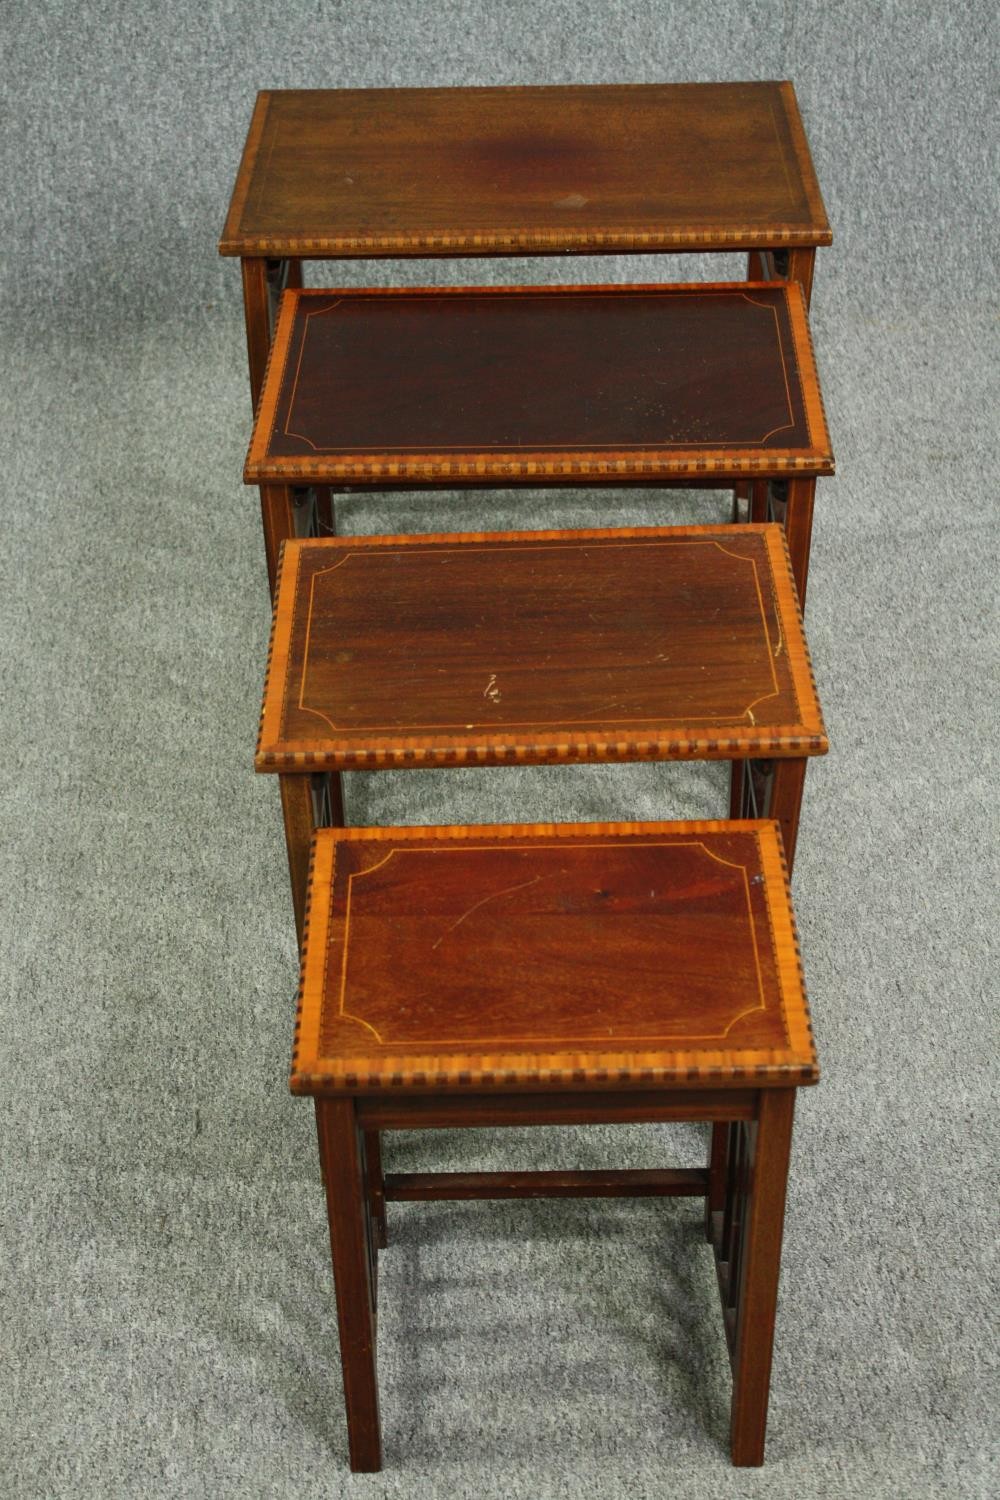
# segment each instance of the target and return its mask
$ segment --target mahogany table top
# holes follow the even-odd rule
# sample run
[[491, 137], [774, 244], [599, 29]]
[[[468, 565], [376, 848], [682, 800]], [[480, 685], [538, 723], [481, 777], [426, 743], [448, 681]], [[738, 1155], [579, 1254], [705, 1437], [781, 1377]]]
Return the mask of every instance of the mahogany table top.
[[533, 87], [264, 91], [257, 98], [220, 245], [222, 255], [315, 257], [533, 254], [616, 250], [715, 249], [828, 245], [831, 235], [791, 82]]
[[798, 283], [730, 283], [663, 286], [408, 289], [352, 291], [293, 290], [283, 299], [245, 471], [247, 481], [332, 481], [372, 487], [388, 482], [544, 482], [548, 477], [588, 484], [634, 478], [828, 474], [834, 469], [803, 298]]
[[818, 1073], [777, 824], [760, 821], [321, 830], [315, 835], [291, 1085], [296, 1093], [391, 1091], [408, 1088], [690, 1087], [791, 1085], [815, 1083]]
[[792, 756], [825, 753], [827, 741], [812, 679], [782, 528], [774, 524], [685, 528], [337, 538], [286, 541], [280, 567], [256, 766], [264, 772], [522, 762]]

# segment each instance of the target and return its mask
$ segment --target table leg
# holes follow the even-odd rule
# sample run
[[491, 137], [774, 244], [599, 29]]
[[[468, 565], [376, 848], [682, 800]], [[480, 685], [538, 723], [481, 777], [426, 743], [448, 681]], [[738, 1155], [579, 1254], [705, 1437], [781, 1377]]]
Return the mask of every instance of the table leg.
[[315, 775], [304, 773], [284, 773], [279, 775], [279, 783], [297, 936], [301, 947], [306, 903], [311, 841], [314, 830], [319, 826], [345, 827], [342, 785], [340, 772], [332, 771]]
[[805, 757], [790, 759], [782, 759], [773, 761], [766, 816], [779, 822], [788, 874], [791, 878], [794, 860], [807, 761]]
[[333, 490], [327, 486], [319, 486], [316, 491], [316, 519], [315, 534], [320, 537], [337, 535], [336, 509]]
[[262, 257], [245, 257], [241, 261], [245, 322], [252, 403], [255, 412], [263, 383], [280, 293], [286, 287], [302, 287], [301, 262], [297, 259], [279, 260]]
[[750, 494], [749, 520], [757, 525], [766, 522], [769, 517], [769, 482], [765, 480], [756, 480], [749, 486]]
[[790, 479], [786, 485], [786, 492], [784, 522], [787, 542], [798, 595], [800, 607], [804, 612], [810, 552], [815, 492], [816, 477]]
[[807, 310], [810, 305], [815, 261], [815, 247], [796, 247], [779, 249], [766, 253], [770, 261], [770, 279], [776, 279], [800, 282]]
[[301, 288], [302, 284], [301, 260], [295, 259], [267, 259], [266, 264], [266, 273], [269, 297], [269, 341], [273, 336], [282, 292], [287, 288]]
[[810, 304], [813, 282], [815, 258], [815, 247], [797, 247], [787, 253], [788, 260], [786, 274], [788, 280], [798, 281], [802, 287], [807, 310]]
[[[751, 250], [748, 254], [747, 267], [747, 280], [751, 282], [769, 280], [768, 251]], [[752, 508], [755, 485], [748, 481], [738, 481], [734, 487], [733, 522], [738, 523], [740, 514], [740, 502], [749, 500], [751, 504], [747, 519], [752, 521], [757, 518], [753, 515]]]
[[376, 1308], [360, 1134], [353, 1099], [316, 1098], [316, 1116], [322, 1169], [326, 1195], [339, 1329], [351, 1469], [356, 1472], [380, 1471], [382, 1460], [376, 1360]]
[[730, 764], [730, 792], [729, 819], [734, 820], [747, 816], [744, 810], [745, 795], [744, 788], [745, 762], [741, 760], [733, 760]]
[[752, 1142], [749, 1187], [741, 1245], [733, 1369], [734, 1373], [730, 1434], [732, 1464], [739, 1466], [758, 1466], [763, 1463], [785, 1203], [795, 1097], [795, 1089], [760, 1090], [758, 1118], [748, 1133]]
[[[276, 261], [261, 257], [248, 257], [241, 260], [245, 321], [252, 404], [255, 413], [263, 384], [280, 291], [286, 286], [301, 286], [301, 262], [297, 260]], [[260, 491], [268, 577], [273, 597], [278, 553], [281, 541], [295, 533], [291, 488], [282, 485], [261, 486]]]
[[714, 1121], [711, 1126], [710, 1150], [708, 1163], [709, 1187], [705, 1202], [705, 1227], [707, 1240], [711, 1243], [714, 1237], [712, 1214], [723, 1210], [725, 1206], [728, 1152], [729, 1122]]
[[310, 776], [301, 774], [280, 774], [279, 782], [297, 939], [301, 949], [305, 913], [311, 840], [315, 824]]
[[365, 1156], [368, 1172], [368, 1184], [369, 1200], [376, 1245], [380, 1249], [385, 1248], [388, 1244], [384, 1178], [381, 1154], [381, 1133], [376, 1130], [365, 1130], [364, 1135]]
[[770, 818], [779, 822], [789, 878], [793, 866], [807, 761], [806, 757], [766, 760], [746, 760], [733, 763], [734, 785], [739, 768], [741, 799], [730, 807], [730, 817], [747, 819]]
[[769, 269], [766, 261], [767, 251], [750, 250], [748, 254], [747, 275], [747, 281], [759, 281], [771, 279], [768, 273]]
[[296, 513], [295, 492], [291, 486], [285, 485], [268, 484], [259, 486], [266, 564], [270, 590], [273, 599], [276, 585], [278, 561], [282, 542], [296, 535]]
[[255, 412], [264, 377], [271, 337], [270, 304], [266, 259], [259, 257], [241, 259], [245, 320], [252, 405]]

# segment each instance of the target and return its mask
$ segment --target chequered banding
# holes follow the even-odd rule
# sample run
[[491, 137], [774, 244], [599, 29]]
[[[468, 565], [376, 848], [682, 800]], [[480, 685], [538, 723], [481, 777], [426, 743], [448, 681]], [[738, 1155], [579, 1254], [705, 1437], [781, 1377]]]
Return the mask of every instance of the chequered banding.
[[805, 456], [798, 452], [770, 450], [764, 455], [731, 456], [717, 459], [650, 452], [619, 459], [609, 459], [602, 450], [589, 455], [557, 456], [549, 460], [520, 458], [513, 454], [496, 454], [487, 459], [475, 454], [430, 462], [420, 455], [406, 455], [376, 463], [344, 461], [328, 457], [269, 457], [259, 462], [248, 461], [243, 474], [246, 483], [287, 482], [322, 479], [354, 483], [409, 480], [434, 481], [490, 479], [524, 481], [558, 478], [594, 482], [625, 478], [698, 477], [721, 481], [731, 478], [791, 475], [820, 476], [833, 474], [833, 460], [829, 455]]
[[551, 252], [555, 250], [598, 251], [654, 250], [675, 248], [728, 250], [757, 248], [816, 247], [832, 243], [830, 229], [736, 227], [726, 230], [706, 226], [675, 230], [653, 227], [626, 230], [605, 228], [571, 230], [564, 228], [542, 229], [512, 226], [489, 234], [457, 229], [428, 233], [322, 236], [246, 236], [225, 233], [219, 242], [219, 253], [225, 256], [349, 257], [388, 256], [411, 253], [437, 254], [505, 252], [510, 253]]
[[786, 563], [792, 579], [790, 595], [799, 628], [798, 654], [801, 662], [807, 672], [814, 701], [819, 705], [819, 697], [814, 669], [807, 637], [805, 630], [802, 606], [794, 579], [794, 571], [785, 526], [778, 526], [778, 530]]
[[[794, 949], [802, 1002], [802, 1016], [813, 1058], [812, 1076], [809, 1082], [818, 1082], [820, 1074], [815, 1038], [805, 982], [805, 975], [797, 923], [793, 904], [789, 898], [787, 906], [792, 944]], [[775, 823], [777, 850], [786, 889], [790, 890], [791, 875], [788, 867], [780, 823]]]
[[[271, 389], [272, 364], [275, 366], [275, 380], [279, 386], [283, 380], [293, 327], [293, 315], [283, 316], [287, 302], [290, 309], [299, 289], [286, 289], [282, 291], [268, 348], [259, 396], [254, 414], [249, 451], [254, 451], [260, 426], [273, 423], [273, 414], [264, 395]], [[245, 471], [244, 482], [249, 482]]]
[[[272, 614], [265, 665], [264, 681], [269, 683], [272, 667], [272, 661], [278, 624], [278, 602], [281, 588], [286, 549], [286, 542], [282, 540], [279, 549], [275, 577], [275, 584]], [[260, 748], [264, 731], [264, 724], [266, 701], [266, 694], [262, 700], [258, 724], [258, 733], [256, 745], [255, 760], [260, 757]]]
[[[809, 312], [801, 286], [795, 284], [802, 301], [804, 334], [812, 367], [816, 377], [812, 384], [811, 393], [818, 402], [822, 422], [828, 445], [832, 450], [822, 385], [819, 374]], [[823, 472], [829, 475], [835, 471], [832, 463], [830, 469]]]
[[542, 736], [529, 745], [499, 738], [473, 746], [401, 737], [390, 744], [360, 749], [346, 744], [324, 750], [259, 752], [254, 760], [257, 771], [302, 773], [332, 769], [351, 770], [396, 769], [480, 765], [616, 762], [650, 760], [723, 759], [813, 756], [827, 753], [828, 743], [825, 734], [802, 734], [791, 727], [764, 734], [755, 729], [754, 736], [706, 738], [682, 731], [665, 738], [633, 738], [611, 741], [562, 740], [546, 743]]
[[684, 1054], [662, 1054], [679, 1058], [676, 1066], [624, 1068], [609, 1073], [605, 1070], [530, 1068], [452, 1072], [423, 1069], [408, 1073], [345, 1072], [335, 1075], [300, 1072], [293, 1062], [289, 1091], [298, 1094], [375, 1093], [480, 1090], [567, 1088], [571, 1089], [609, 1087], [619, 1084], [630, 1088], [673, 1087], [690, 1084], [724, 1089], [742, 1086], [809, 1086], [819, 1081], [818, 1065], [763, 1061], [744, 1067], [699, 1067], [684, 1063]]
[[306, 957], [309, 950], [310, 926], [312, 911], [316, 854], [317, 848], [315, 838], [311, 844], [304, 903], [300, 951], [299, 980], [296, 1003], [296, 1014], [294, 1026], [291, 1074], [294, 1079], [297, 1073], [301, 1031], [302, 1009], [306, 970]]
[[815, 223], [822, 226], [822, 236], [815, 241], [816, 245], [829, 245], [833, 240], [810, 151], [793, 84], [785, 79], [779, 85], [790, 137], [799, 171], [800, 180]]

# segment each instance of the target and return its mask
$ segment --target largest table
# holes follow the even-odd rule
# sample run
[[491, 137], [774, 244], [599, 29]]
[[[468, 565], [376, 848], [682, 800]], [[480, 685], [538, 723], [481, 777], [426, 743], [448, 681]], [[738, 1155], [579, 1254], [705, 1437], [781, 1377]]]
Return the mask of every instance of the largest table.
[[303, 259], [496, 256], [747, 250], [750, 280], [784, 278], [800, 281], [808, 302], [816, 248], [832, 239], [791, 82], [743, 83], [479, 88], [262, 91], [258, 96], [220, 245], [221, 254], [241, 258], [252, 393], [255, 406], [264, 375], [278, 293], [300, 284]]

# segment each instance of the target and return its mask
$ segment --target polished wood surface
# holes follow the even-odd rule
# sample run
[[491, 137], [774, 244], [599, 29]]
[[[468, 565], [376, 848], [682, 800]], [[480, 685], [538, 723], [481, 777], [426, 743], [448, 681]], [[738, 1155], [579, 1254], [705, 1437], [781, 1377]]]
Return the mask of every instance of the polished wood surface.
[[828, 748], [780, 526], [727, 527], [340, 538], [286, 542], [281, 566], [256, 763], [261, 772], [522, 762], [812, 755]]
[[415, 1087], [450, 1089], [579, 1087], [582, 1083], [730, 1087], [748, 1081], [759, 1087], [811, 1083], [818, 1076], [777, 825], [761, 822], [320, 830], [315, 839], [292, 1078], [295, 1093], [374, 1092]]
[[312, 480], [367, 485], [494, 479], [505, 484], [563, 478], [590, 484], [635, 478], [832, 473], [833, 462], [801, 288], [788, 283], [727, 283], [652, 287], [465, 288], [346, 291], [290, 290], [284, 295], [245, 470], [247, 482]]
[[265, 91], [258, 96], [220, 245], [223, 255], [312, 257], [470, 255], [673, 249], [722, 249], [828, 245], [831, 236], [791, 82], [556, 86], [552, 87]]

